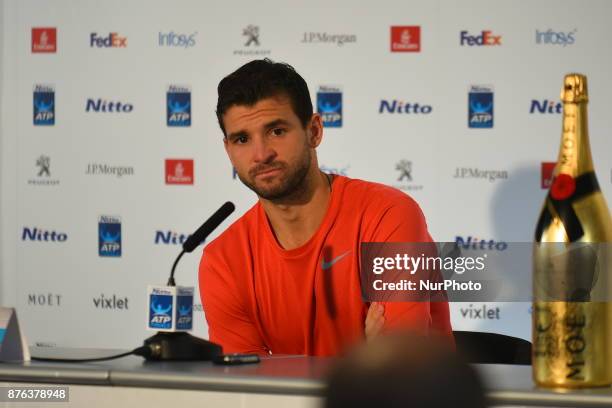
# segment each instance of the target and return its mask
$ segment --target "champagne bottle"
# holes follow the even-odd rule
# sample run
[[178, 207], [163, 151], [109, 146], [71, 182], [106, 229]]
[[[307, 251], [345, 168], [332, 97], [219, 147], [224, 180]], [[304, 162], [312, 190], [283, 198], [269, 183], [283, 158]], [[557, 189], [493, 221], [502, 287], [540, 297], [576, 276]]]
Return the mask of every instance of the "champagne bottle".
[[553, 180], [538, 221], [535, 237], [533, 275], [534, 291], [532, 332], [533, 336], [533, 378], [537, 385], [547, 387], [566, 387], [571, 388], [605, 386], [611, 383], [610, 367], [612, 363], [612, 303], [608, 302], [610, 295], [609, 249], [612, 241], [612, 221], [609, 210], [595, 177], [588, 136], [587, 113], [588, 94], [586, 76], [578, 74], [565, 75], [561, 98], [563, 109], [562, 135], [558, 160], [553, 173]]

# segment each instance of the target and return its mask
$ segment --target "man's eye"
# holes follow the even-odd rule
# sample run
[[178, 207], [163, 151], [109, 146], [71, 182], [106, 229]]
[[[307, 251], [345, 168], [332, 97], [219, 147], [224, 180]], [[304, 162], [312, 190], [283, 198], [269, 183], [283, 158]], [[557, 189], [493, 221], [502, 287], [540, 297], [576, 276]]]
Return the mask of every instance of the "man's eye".
[[281, 136], [285, 133], [285, 129], [279, 128], [276, 128], [272, 129], [272, 134], [276, 136]]
[[241, 144], [243, 144], [247, 142], [248, 140], [249, 139], [245, 136], [239, 136], [234, 139], [234, 143]]

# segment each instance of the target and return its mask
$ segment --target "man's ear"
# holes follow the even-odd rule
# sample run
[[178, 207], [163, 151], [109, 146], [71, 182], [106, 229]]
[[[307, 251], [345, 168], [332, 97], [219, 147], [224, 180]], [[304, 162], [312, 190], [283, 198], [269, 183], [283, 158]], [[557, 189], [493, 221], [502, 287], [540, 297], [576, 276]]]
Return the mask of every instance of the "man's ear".
[[322, 140], [323, 134], [323, 127], [321, 115], [318, 113], [314, 113], [308, 125], [309, 141], [310, 147], [314, 148], [318, 147]]

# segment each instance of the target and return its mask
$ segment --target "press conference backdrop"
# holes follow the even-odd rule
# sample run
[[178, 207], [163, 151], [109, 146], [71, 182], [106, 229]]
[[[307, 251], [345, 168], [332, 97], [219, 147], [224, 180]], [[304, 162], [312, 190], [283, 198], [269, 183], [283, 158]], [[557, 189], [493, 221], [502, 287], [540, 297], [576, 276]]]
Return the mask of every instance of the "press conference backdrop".
[[[597, 175], [608, 203], [612, 202], [612, 116], [609, 111], [612, 88], [612, 50], [608, 25], [612, 4], [608, 1], [389, 1], [366, 4], [350, 1], [292, 3], [278, 0], [261, 2], [141, 1], [8, 1], [3, 1], [2, 49], [1, 264], [2, 304], [15, 306], [30, 343], [67, 346], [134, 347], [146, 336], [146, 284], [163, 284], [185, 237], [226, 200], [235, 201], [238, 211], [216, 231], [215, 236], [255, 203], [255, 196], [238, 181], [226, 156], [214, 113], [218, 80], [247, 61], [265, 57], [293, 64], [308, 82], [313, 102], [325, 119], [324, 140], [317, 153], [322, 170], [386, 184], [404, 190], [420, 203], [435, 241], [486, 242], [503, 251], [508, 242], [530, 242], [557, 153], [561, 128], [560, 89], [564, 73], [575, 71], [588, 75], [590, 96], [590, 134]], [[530, 307], [528, 303], [453, 303], [452, 318], [455, 329], [491, 331], [530, 338]], [[200, 249], [184, 258], [177, 271], [177, 283], [196, 286]], [[196, 292], [195, 335], [207, 336], [207, 326]], [[530, 265], [517, 259], [517, 269]]]

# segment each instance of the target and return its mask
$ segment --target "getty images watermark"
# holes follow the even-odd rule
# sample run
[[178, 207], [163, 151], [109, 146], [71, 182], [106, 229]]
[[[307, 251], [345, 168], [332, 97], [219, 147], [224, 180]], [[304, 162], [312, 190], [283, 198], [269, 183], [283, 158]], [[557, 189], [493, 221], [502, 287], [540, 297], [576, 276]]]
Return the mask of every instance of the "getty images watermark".
[[471, 246], [450, 242], [433, 243], [361, 243], [361, 280], [362, 296], [365, 301], [408, 301], [412, 302], [429, 301], [488, 302], [571, 301], [612, 301], [612, 243], [509, 243], [503, 246]]

